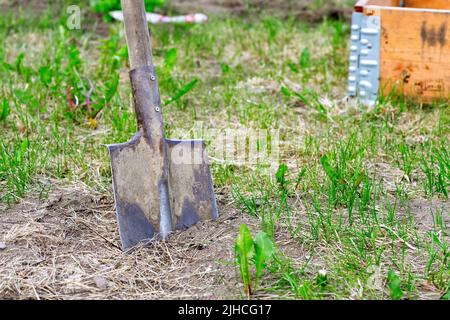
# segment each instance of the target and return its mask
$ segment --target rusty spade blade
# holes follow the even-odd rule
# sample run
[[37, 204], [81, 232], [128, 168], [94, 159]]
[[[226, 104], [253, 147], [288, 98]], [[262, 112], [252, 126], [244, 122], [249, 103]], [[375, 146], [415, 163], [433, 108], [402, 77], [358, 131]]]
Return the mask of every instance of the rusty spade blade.
[[149, 35], [145, 14], [143, 0], [122, 0], [122, 4], [131, 67], [130, 78], [139, 132], [127, 143], [108, 145], [110, 155], [116, 213], [122, 245], [125, 250], [141, 242], [165, 237], [174, 229], [183, 230], [202, 220], [217, 218], [218, 213], [210, 170], [204, 142], [200, 140], [171, 140], [165, 139], [157, 77], [152, 61]]

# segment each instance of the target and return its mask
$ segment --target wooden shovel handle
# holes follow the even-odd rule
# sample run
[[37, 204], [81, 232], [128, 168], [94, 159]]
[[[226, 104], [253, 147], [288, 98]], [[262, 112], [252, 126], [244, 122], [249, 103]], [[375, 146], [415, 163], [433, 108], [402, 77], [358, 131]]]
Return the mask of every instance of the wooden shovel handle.
[[149, 66], [153, 68], [152, 53], [150, 42], [150, 36], [146, 17], [145, 13], [144, 0], [121, 0], [122, 9], [124, 17], [125, 30], [128, 48], [130, 67], [132, 69]]

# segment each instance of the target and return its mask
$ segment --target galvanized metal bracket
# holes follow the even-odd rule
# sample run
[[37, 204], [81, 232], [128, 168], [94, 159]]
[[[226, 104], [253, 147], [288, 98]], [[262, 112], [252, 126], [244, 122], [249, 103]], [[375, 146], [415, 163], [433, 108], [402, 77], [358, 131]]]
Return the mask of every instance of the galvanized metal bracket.
[[379, 16], [366, 16], [362, 13], [354, 12], [352, 17], [351, 36], [349, 73], [348, 82], [348, 95], [353, 97], [359, 95], [362, 103], [371, 106], [375, 104], [378, 96], [380, 72], [380, 62], [381, 20]]

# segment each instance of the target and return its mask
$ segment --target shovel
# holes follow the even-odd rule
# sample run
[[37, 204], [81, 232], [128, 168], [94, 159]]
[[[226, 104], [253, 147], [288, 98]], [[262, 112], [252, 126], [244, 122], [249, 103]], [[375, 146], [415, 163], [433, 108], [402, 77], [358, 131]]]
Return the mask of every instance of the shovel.
[[153, 239], [164, 239], [173, 229], [184, 230], [200, 221], [218, 218], [218, 213], [204, 140], [171, 140], [165, 138], [157, 77], [153, 63], [150, 42], [150, 37], [146, 20], [143, 0], [121, 0], [122, 6], [129, 57], [131, 86], [137, 120], [138, 132], [129, 142], [107, 146], [110, 154], [114, 196], [120, 236], [123, 249], [128, 249], [142, 242], [147, 242]]

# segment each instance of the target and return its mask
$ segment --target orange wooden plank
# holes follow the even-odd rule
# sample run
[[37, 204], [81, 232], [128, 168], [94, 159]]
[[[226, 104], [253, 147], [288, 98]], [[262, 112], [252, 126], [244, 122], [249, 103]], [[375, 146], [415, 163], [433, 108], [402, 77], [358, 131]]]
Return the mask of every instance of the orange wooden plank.
[[448, 0], [405, 0], [405, 7], [418, 8], [437, 9], [450, 10], [450, 1]]
[[367, 0], [365, 5], [384, 6], [399, 6], [400, 4], [400, 0]]
[[[405, 0], [404, 3], [406, 8], [418, 8], [437, 9], [450, 10], [450, 0]], [[400, 0], [361, 0], [357, 3], [356, 7], [375, 6], [381, 6], [385, 7], [390, 6], [400, 7]]]
[[419, 98], [422, 101], [428, 102], [436, 98], [450, 98], [450, 14], [443, 12], [429, 12], [394, 10], [384, 7], [380, 11], [382, 30], [380, 56], [380, 63], [381, 87], [385, 93], [395, 90], [401, 93]]

